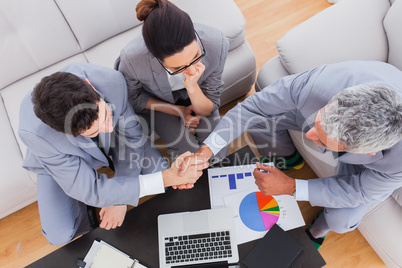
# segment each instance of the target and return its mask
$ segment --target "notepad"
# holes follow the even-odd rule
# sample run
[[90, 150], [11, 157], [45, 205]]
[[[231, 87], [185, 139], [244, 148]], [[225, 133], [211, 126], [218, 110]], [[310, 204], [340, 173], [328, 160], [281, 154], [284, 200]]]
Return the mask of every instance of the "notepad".
[[246, 266], [250, 268], [265, 268], [269, 267], [282, 268], [288, 268], [295, 264], [300, 256], [303, 252], [303, 247], [293, 238], [275, 223], [270, 230], [266, 234], [252, 250], [249, 254], [243, 261]]
[[146, 266], [140, 264], [138, 260], [132, 258], [126, 254], [102, 240], [100, 241], [95, 240], [90, 249], [84, 260], [85, 264], [86, 262], [85, 268], [111, 268], [109, 267], [118, 268], [146, 268]]

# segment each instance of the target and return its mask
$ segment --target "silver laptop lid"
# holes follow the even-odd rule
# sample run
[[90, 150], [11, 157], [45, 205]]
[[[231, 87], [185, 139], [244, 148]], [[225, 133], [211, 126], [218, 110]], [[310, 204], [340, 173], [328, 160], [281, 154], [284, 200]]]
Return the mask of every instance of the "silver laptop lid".
[[235, 234], [235, 229], [232, 208], [219, 208], [221, 209], [204, 210], [192, 212], [175, 213], [160, 215], [158, 218], [158, 236], [160, 267], [177, 267], [200, 264], [217, 263], [235, 263], [239, 260]]

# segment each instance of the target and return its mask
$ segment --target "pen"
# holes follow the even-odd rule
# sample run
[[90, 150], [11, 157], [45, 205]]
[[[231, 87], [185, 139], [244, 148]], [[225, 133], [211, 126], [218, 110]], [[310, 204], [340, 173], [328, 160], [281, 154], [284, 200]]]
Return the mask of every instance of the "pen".
[[[259, 164], [268, 165], [272, 166], [272, 162], [267, 162], [269, 163], [261, 163]], [[260, 169], [258, 170], [264, 173], [269, 173], [269, 171], [266, 171], [262, 169]]]

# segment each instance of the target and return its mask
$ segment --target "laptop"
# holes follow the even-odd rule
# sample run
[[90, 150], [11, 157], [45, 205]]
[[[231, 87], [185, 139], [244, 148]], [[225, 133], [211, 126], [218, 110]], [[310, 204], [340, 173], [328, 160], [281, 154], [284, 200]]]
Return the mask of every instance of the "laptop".
[[178, 267], [182, 268], [187, 267], [232, 267], [240, 267], [236, 264], [239, 260], [238, 251], [235, 234], [235, 227], [232, 208], [223, 208], [221, 209], [213, 209], [190, 212], [163, 214], [158, 217], [159, 261], [161, 267], [169, 268]]

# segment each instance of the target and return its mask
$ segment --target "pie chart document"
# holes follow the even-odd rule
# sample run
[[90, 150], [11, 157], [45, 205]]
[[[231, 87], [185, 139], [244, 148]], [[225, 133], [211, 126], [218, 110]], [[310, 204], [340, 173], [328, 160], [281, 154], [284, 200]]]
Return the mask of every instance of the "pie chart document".
[[225, 207], [231, 207], [234, 212], [236, 230], [237, 244], [245, 243], [263, 237], [275, 223], [285, 230], [290, 230], [305, 225], [305, 223], [297, 203], [293, 197], [288, 195], [274, 196], [266, 196], [258, 191], [245, 191], [224, 197]]

